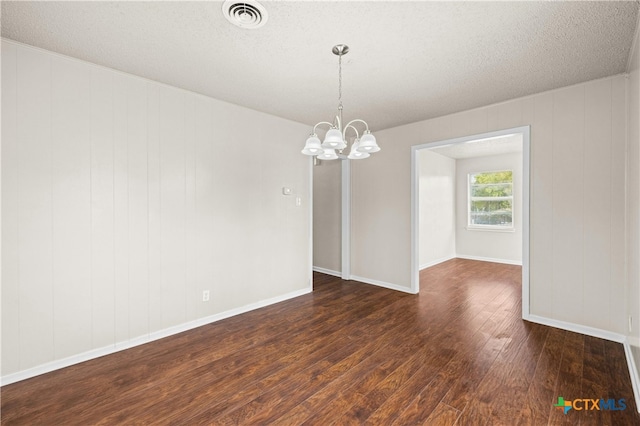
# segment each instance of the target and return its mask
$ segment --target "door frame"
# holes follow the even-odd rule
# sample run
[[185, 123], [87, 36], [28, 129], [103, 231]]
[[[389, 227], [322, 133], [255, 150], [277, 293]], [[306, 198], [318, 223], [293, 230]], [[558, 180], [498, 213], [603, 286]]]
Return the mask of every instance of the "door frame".
[[528, 319], [530, 314], [530, 181], [530, 126], [522, 126], [511, 128], [438, 141], [411, 146], [411, 293], [419, 293], [419, 215], [419, 158], [418, 154], [420, 150], [446, 145], [465, 143], [480, 139], [485, 139], [498, 137], [516, 133], [521, 133], [523, 142], [523, 171], [522, 184], [523, 194], [522, 201], [523, 205], [522, 224], [522, 319]]

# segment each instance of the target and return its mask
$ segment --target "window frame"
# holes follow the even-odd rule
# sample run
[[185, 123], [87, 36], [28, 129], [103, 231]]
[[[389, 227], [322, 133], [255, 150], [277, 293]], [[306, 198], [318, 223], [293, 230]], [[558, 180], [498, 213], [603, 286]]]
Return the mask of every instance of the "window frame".
[[[506, 169], [489, 170], [473, 172], [468, 173], [466, 187], [467, 185], [467, 225], [466, 229], [476, 231], [509, 232], [515, 232], [515, 224], [514, 185], [514, 173], [513, 169], [505, 168]], [[507, 200], [511, 201], [511, 222], [510, 226], [497, 225], [475, 224], [471, 223], [472, 210], [471, 209], [473, 198], [477, 199], [482, 198], [485, 200], [475, 200], [478, 201], [496, 201]], [[472, 181], [471, 183], [472, 176], [488, 173], [498, 173], [501, 172], [511, 172], [512, 179], [511, 182], [511, 196], [492, 197], [472, 197], [471, 194]]]

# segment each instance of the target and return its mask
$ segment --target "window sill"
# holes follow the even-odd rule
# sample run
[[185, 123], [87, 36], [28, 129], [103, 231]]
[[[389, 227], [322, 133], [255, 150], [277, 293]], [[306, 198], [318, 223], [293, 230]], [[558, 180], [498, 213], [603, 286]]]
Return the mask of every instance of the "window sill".
[[502, 228], [480, 227], [472, 227], [468, 226], [464, 228], [469, 231], [493, 232], [504, 233], [515, 233], [515, 228]]

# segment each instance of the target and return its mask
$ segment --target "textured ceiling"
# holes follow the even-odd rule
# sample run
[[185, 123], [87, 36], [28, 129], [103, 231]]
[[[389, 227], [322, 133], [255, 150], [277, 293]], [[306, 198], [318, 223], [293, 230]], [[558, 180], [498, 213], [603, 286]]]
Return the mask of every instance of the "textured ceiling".
[[337, 58], [330, 52], [333, 45], [344, 42], [352, 48], [343, 65], [343, 98], [345, 119], [360, 118], [367, 120], [373, 130], [396, 126], [614, 74], [624, 73], [638, 15], [638, 2], [350, 2], [262, 2], [270, 16], [264, 27], [249, 31], [230, 24], [222, 15], [222, 2], [2, 2], [2, 36], [81, 59], [308, 124], [332, 119], [337, 101]]

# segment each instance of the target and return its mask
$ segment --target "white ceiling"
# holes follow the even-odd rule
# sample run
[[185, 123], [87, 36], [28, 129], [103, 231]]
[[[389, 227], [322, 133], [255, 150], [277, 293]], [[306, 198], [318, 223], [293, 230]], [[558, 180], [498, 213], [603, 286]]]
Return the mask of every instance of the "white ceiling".
[[430, 150], [439, 154], [455, 159], [462, 159], [504, 154], [522, 152], [523, 146], [522, 134], [512, 134], [493, 138], [481, 139], [463, 143], [459, 143], [430, 148]]
[[262, 1], [270, 16], [264, 27], [248, 31], [230, 24], [222, 15], [222, 2], [18, 2], [2, 1], [2, 36], [300, 122], [311, 124], [323, 120], [332, 120], [337, 102], [337, 58], [330, 52], [333, 45], [345, 42], [352, 50], [344, 57], [343, 96], [345, 119], [361, 118], [367, 120], [373, 130], [396, 126], [614, 74], [625, 72], [638, 14], [638, 2], [442, 2]]

